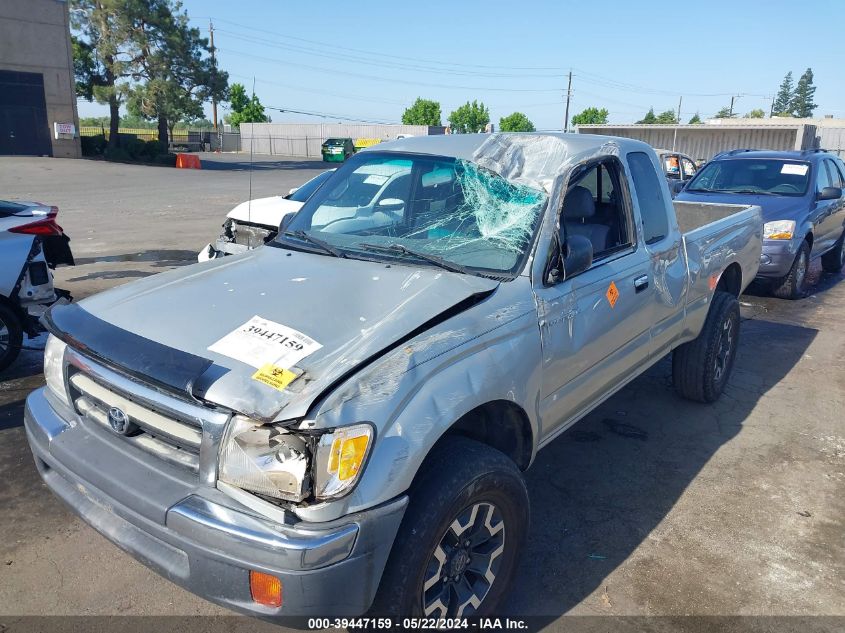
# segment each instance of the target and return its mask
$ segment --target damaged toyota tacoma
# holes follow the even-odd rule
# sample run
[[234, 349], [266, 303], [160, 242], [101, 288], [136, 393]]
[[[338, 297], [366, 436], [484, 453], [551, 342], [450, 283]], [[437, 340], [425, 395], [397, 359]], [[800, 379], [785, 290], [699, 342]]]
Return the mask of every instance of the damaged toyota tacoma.
[[[50, 311], [44, 319], [51, 333], [45, 355], [46, 386], [28, 397], [24, 422], [38, 469], [49, 488], [106, 537], [172, 581], [216, 603], [260, 617], [354, 615], [457, 617], [495, 612], [518, 566], [529, 523], [529, 502], [523, 475], [540, 449], [671, 351], [675, 388], [681, 396], [704, 403], [715, 400], [725, 387], [736, 355], [740, 323], [738, 296], [757, 273], [763, 239], [760, 207], [673, 203], [655, 151], [641, 142], [592, 135], [490, 134], [408, 138], [361, 151], [342, 165], [265, 248], [150, 277]], [[373, 192], [391, 182], [391, 194], [372, 205]]]

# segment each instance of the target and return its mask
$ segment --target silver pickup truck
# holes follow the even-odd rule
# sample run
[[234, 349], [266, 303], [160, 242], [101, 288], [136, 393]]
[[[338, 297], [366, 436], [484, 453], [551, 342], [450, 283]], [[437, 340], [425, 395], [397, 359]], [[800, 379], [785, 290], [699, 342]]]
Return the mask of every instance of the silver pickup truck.
[[[51, 333], [45, 352], [46, 387], [29, 395], [24, 422], [38, 469], [47, 485], [100, 533], [172, 581], [216, 603], [259, 616], [383, 615], [457, 617], [495, 612], [518, 565], [530, 517], [523, 474], [541, 448], [671, 351], [674, 383], [680, 396], [707, 403], [718, 398], [732, 370], [740, 328], [738, 296], [757, 273], [763, 231], [759, 207], [673, 203], [656, 154], [648, 145], [630, 139], [558, 134], [490, 134], [408, 138], [363, 151], [343, 163], [269, 244], [250, 252], [156, 275], [50, 311], [45, 320]], [[372, 206], [372, 192], [390, 180], [393, 193]]]

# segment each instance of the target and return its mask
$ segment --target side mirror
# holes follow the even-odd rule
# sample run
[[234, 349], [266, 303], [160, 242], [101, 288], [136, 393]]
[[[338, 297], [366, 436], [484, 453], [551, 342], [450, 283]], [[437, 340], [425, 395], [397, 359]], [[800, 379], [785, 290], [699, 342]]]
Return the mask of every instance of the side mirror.
[[284, 215], [281, 221], [279, 232], [284, 233], [292, 220], [296, 214], [296, 212], [291, 212]]
[[586, 237], [579, 235], [569, 235], [564, 242], [561, 235], [561, 243], [564, 243], [564, 251], [563, 265], [565, 278], [569, 278], [590, 268], [593, 260], [593, 251], [592, 242]]
[[380, 200], [377, 204], [377, 209], [382, 212], [399, 211], [403, 209], [405, 205], [404, 201], [400, 199], [396, 198], [385, 198]]
[[818, 195], [817, 199], [821, 201], [828, 200], [836, 200], [842, 197], [842, 189], [838, 187], [825, 187]]

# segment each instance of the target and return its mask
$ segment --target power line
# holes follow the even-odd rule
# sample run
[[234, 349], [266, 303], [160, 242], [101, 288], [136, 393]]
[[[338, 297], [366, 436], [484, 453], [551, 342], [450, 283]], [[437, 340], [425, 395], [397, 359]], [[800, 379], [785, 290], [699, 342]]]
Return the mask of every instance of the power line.
[[[218, 22], [222, 22], [245, 29], [251, 33], [256, 32], [266, 33], [278, 38], [288, 39], [316, 45], [335, 50], [345, 50], [381, 58], [385, 57], [415, 62], [419, 62], [446, 66], [450, 68], [460, 67], [469, 68], [483, 68], [497, 70], [557, 71], [564, 72], [564, 67], [529, 67], [473, 64], [464, 63], [453, 60], [443, 61], [414, 57], [404, 56], [356, 48], [341, 46], [334, 43], [323, 42], [304, 38], [282, 33], [277, 30], [268, 30], [245, 25], [235, 22], [218, 18]], [[191, 18], [196, 19], [207, 19], [205, 18]]]
[[495, 92], [526, 93], [559, 92], [560, 88], [549, 88], [545, 89], [533, 88], [510, 88], [467, 86], [452, 85], [387, 78], [378, 76], [337, 70], [306, 64], [292, 62], [285, 60], [263, 56], [227, 48], [222, 48], [218, 46], [216, 51], [225, 51], [229, 53], [259, 60], [282, 64], [328, 74], [344, 76], [394, 84], [399, 83], [409, 85], [431, 87], [445, 89]]

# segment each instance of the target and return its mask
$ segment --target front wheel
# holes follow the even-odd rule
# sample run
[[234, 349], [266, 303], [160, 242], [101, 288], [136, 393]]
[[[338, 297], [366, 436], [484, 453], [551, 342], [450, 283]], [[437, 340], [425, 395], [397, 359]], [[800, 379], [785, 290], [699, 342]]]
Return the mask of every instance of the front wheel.
[[461, 437], [448, 437], [438, 446], [423, 466], [410, 491], [410, 502], [392, 550], [371, 611], [376, 616], [454, 618], [494, 614], [514, 575], [529, 523], [529, 501], [523, 477], [515, 464], [502, 453], [481, 443]]
[[0, 371], [6, 369], [18, 356], [21, 350], [23, 337], [22, 327], [19, 319], [13, 310], [7, 306], [0, 304]]
[[739, 339], [740, 313], [738, 299], [729, 293], [718, 290], [714, 295], [703, 329], [697, 338], [675, 349], [672, 360], [673, 382], [676, 392], [686, 399], [707, 403], [713, 402], [719, 398], [727, 382], [733, 366]]
[[773, 290], [773, 295], [779, 298], [794, 300], [804, 297], [807, 272], [809, 267], [810, 247], [807, 241], [803, 241], [799, 249], [792, 266], [789, 272]]

